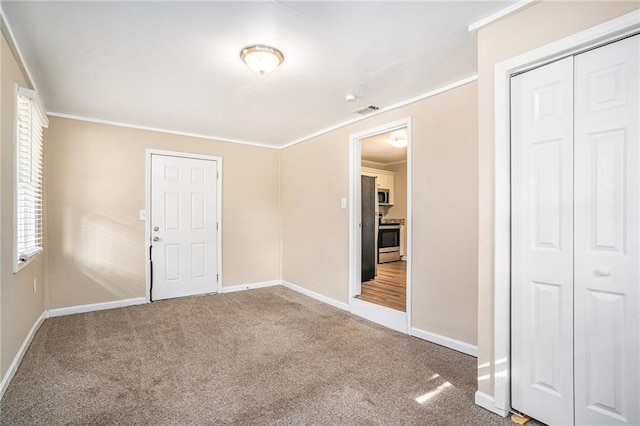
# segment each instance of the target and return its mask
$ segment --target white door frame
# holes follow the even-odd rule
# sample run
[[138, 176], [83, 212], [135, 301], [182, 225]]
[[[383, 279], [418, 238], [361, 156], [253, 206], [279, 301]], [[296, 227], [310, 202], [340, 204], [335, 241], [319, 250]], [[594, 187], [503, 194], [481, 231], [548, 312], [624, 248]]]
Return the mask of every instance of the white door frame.
[[640, 31], [640, 9], [568, 37], [501, 62], [495, 65], [495, 128], [494, 185], [495, 192], [494, 217], [494, 349], [493, 367], [494, 387], [494, 411], [506, 417], [511, 410], [510, 391], [510, 265], [511, 230], [510, 188], [510, 79], [513, 74], [537, 67], [575, 53], [617, 40]]
[[[350, 312], [404, 333], [410, 334], [411, 328], [411, 295], [412, 281], [411, 277], [412, 255], [412, 227], [411, 223], [412, 175], [412, 164], [411, 159], [412, 137], [411, 116], [402, 119], [350, 135], [349, 156], [349, 284], [349, 308]], [[360, 185], [361, 167], [361, 139], [396, 130], [407, 128], [407, 206], [406, 229], [407, 246], [406, 313], [363, 301], [354, 297], [358, 282], [361, 278], [361, 239], [359, 229], [361, 189]]]
[[222, 287], [223, 278], [222, 267], [222, 207], [222, 157], [182, 152], [153, 149], [146, 149], [145, 195], [146, 200], [145, 215], [146, 224], [145, 227], [145, 258], [146, 264], [145, 268], [146, 284], [145, 297], [147, 302], [150, 302], [151, 290], [151, 263], [150, 255], [151, 233], [151, 186], [152, 182], [151, 171], [151, 165], [152, 155], [159, 155], [183, 158], [216, 161], [218, 174], [217, 185], [217, 210], [216, 214], [219, 227], [216, 238], [217, 252], [217, 270], [218, 276], [217, 289], [217, 293], [222, 293]]

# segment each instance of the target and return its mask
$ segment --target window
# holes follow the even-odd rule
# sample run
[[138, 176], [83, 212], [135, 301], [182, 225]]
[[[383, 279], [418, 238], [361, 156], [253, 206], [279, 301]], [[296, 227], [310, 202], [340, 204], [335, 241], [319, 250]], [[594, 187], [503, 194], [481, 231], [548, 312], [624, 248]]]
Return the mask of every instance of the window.
[[38, 253], [42, 252], [43, 232], [42, 186], [43, 180], [43, 128], [48, 125], [45, 111], [37, 101], [34, 91], [16, 85], [15, 96], [15, 160], [14, 165], [15, 169], [14, 228], [15, 253], [14, 272], [18, 271], [32, 260]]

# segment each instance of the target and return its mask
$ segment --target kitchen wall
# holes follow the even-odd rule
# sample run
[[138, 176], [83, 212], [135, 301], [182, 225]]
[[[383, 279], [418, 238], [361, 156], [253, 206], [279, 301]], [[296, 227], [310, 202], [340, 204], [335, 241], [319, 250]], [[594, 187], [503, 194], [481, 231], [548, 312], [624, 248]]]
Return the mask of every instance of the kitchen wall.
[[413, 137], [413, 299], [413, 327], [476, 345], [477, 330], [477, 84], [473, 82], [418, 102], [354, 123], [282, 150], [283, 279], [304, 288], [344, 303], [348, 303], [348, 209], [340, 209], [340, 198], [349, 196], [349, 135], [406, 117], [412, 117]]
[[617, 2], [613, 1], [599, 2], [569, 2], [541, 1], [510, 16], [495, 22], [479, 30], [478, 37], [479, 173], [479, 210], [478, 319], [478, 364], [479, 390], [489, 395], [493, 395], [493, 332], [493, 252], [494, 246], [493, 225], [494, 184], [493, 180], [494, 154], [494, 66], [499, 62], [576, 33], [629, 12], [640, 7], [639, 2]]
[[[13, 246], [14, 230], [13, 224], [14, 210], [14, 136], [14, 84], [29, 87], [25, 77], [22, 73], [3, 35], [0, 44], [0, 189], [1, 196], [0, 213], [0, 380], [4, 377], [30, 330], [45, 309], [44, 299], [45, 255], [41, 254], [33, 261], [17, 273], [13, 273], [14, 250]], [[33, 287], [34, 278], [38, 282], [38, 289], [34, 294]]]
[[150, 148], [218, 156], [223, 157], [222, 222], [222, 270], [224, 287], [275, 280], [280, 278], [280, 150], [203, 139], [61, 118], [51, 118], [48, 136], [47, 196], [48, 200], [49, 308], [56, 308], [118, 300], [145, 296], [145, 255], [148, 245], [145, 240], [145, 222], [139, 220], [139, 210], [145, 209], [145, 149]]

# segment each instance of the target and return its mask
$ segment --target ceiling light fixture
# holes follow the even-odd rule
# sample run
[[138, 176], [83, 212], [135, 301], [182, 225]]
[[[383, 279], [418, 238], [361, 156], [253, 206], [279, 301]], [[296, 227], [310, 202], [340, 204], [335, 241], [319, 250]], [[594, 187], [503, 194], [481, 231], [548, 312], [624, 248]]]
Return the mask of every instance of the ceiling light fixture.
[[240, 52], [240, 56], [250, 69], [259, 74], [264, 75], [276, 69], [284, 60], [284, 55], [279, 50], [269, 46], [261, 45], [253, 45], [245, 48]]
[[408, 143], [407, 139], [408, 138], [399, 136], [395, 136], [391, 138], [390, 137], [389, 144], [390, 144], [395, 147], [399, 148], [406, 147]]

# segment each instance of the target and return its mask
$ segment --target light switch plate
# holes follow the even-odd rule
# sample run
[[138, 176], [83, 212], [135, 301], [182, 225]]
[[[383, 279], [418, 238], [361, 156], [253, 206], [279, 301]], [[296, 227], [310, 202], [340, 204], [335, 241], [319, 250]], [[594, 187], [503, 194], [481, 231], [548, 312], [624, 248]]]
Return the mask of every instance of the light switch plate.
[[142, 221], [146, 221], [147, 219], [147, 217], [146, 210], [140, 210], [139, 215], [139, 219]]
[[345, 197], [341, 198], [341, 207], [342, 209], [346, 209], [347, 207], [347, 198], [343, 198]]

